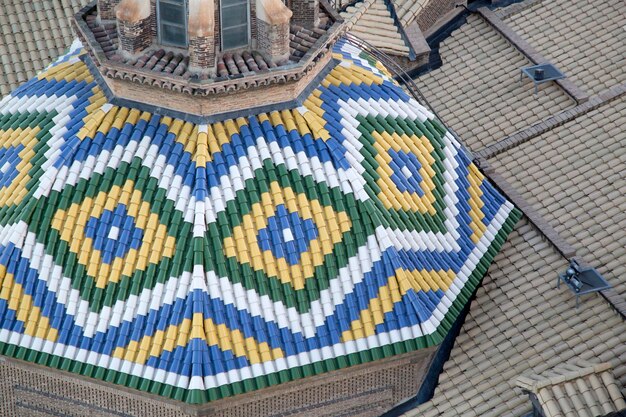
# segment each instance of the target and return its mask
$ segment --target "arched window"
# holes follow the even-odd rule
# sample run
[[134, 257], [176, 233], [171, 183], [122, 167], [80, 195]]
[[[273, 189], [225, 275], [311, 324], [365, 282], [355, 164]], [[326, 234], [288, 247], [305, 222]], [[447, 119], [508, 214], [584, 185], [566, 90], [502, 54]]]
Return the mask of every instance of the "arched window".
[[248, 0], [221, 0], [221, 28], [222, 50], [234, 49], [247, 46], [249, 43], [250, 34], [249, 19], [249, 5]]
[[158, 31], [159, 43], [172, 46], [187, 47], [188, 42], [187, 37], [187, 19], [186, 0], [158, 0], [157, 7]]

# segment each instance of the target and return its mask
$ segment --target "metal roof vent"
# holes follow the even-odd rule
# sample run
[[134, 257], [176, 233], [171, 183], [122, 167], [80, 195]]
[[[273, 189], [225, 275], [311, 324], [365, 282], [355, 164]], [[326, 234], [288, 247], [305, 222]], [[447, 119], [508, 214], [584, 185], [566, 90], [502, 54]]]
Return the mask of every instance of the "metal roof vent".
[[523, 74], [525, 75], [533, 81], [536, 95], [538, 91], [538, 85], [547, 82], [565, 78], [565, 74], [562, 72], [551, 63], [542, 64], [526, 67], [521, 68], [520, 79], [521, 84]]

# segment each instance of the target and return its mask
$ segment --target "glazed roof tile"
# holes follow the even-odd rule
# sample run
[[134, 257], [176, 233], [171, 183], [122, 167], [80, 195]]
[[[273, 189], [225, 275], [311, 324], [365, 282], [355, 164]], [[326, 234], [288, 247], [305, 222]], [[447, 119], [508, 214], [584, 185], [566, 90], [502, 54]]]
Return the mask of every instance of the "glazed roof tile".
[[402, 91], [379, 62], [342, 40], [333, 49], [338, 63], [300, 107], [202, 126], [109, 104], [79, 57], [79, 44], [65, 57], [0, 102], [1, 171], [0, 216], [0, 350], [7, 355], [193, 403], [199, 403], [440, 343], [470, 296], [520, 214], [476, 169], [458, 143], [430, 113]]
[[43, 2], [27, 1], [7, 1], [0, 1], [0, 98], [6, 95], [13, 89], [27, 81], [65, 51], [74, 38], [70, 24], [70, 19], [75, 11], [86, 4], [87, 0], [51, 0]]
[[626, 82], [626, 31], [623, 26], [626, 19], [626, 8], [622, 2], [613, 0], [603, 0], [596, 2], [571, 2], [567, 0], [540, 1], [518, 13], [508, 15], [505, 20], [515, 31], [562, 71], [575, 83], [588, 92], [598, 93], [607, 88]]
[[589, 417], [598, 416], [626, 409], [626, 405], [618, 384], [613, 377], [610, 363], [595, 364], [584, 361], [562, 364], [541, 374], [531, 374], [522, 376], [517, 379], [517, 386], [536, 395], [538, 401], [546, 417]]

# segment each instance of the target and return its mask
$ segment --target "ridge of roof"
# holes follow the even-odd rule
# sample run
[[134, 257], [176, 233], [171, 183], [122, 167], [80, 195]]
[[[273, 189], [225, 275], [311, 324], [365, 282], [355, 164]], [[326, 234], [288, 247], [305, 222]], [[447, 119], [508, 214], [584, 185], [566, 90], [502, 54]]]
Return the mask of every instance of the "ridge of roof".
[[348, 30], [357, 36], [362, 38], [374, 46], [385, 52], [398, 56], [403, 56], [408, 57], [411, 51], [393, 17], [384, 0], [365, 0], [347, 8], [341, 14], [348, 22]]
[[580, 360], [572, 363], [558, 365], [549, 371], [542, 374], [531, 374], [518, 377], [516, 381], [519, 387], [535, 392], [543, 388], [551, 385], [558, 384], [587, 376], [591, 374], [601, 373], [612, 369], [611, 363], [594, 363], [587, 361]]

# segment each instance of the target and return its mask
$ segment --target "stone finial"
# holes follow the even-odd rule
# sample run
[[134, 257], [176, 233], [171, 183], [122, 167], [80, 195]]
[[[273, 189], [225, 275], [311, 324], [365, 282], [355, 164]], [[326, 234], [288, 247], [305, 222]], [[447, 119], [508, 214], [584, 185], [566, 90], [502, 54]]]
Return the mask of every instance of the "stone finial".
[[98, 17], [102, 20], [113, 20], [116, 18], [115, 13], [115, 9], [120, 2], [120, 0], [98, 0], [97, 5], [98, 13]]
[[293, 12], [280, 0], [256, 0], [257, 20], [257, 46], [260, 52], [269, 60], [276, 64], [284, 64], [289, 58], [289, 32], [290, 22]]
[[123, 53], [129, 55], [135, 55], [150, 46], [153, 40], [152, 29], [151, 30], [153, 16], [151, 14], [150, 0], [122, 0], [116, 10], [117, 25], [120, 43], [120, 48]]
[[319, 24], [319, 0], [292, 0], [291, 5], [291, 9], [293, 12], [293, 16], [292, 23], [310, 29], [317, 27]]
[[214, 8], [215, 2], [212, 0], [189, 0], [189, 21], [188, 25], [189, 47], [189, 69], [194, 72], [207, 73], [211, 75], [215, 73], [215, 60], [216, 56], [215, 49], [215, 29]]

